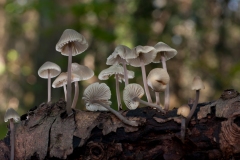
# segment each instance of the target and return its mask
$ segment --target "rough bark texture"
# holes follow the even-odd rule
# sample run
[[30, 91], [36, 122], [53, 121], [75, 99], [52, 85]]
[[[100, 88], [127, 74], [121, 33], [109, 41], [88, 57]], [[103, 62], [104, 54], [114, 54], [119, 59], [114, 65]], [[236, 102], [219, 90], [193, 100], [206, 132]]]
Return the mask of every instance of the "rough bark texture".
[[[139, 127], [132, 127], [124, 124], [112, 114], [109, 112], [92, 112], [76, 110], [71, 116], [67, 117], [65, 109], [66, 103], [62, 99], [55, 103], [42, 104], [36, 107], [21, 117], [21, 122], [15, 125], [16, 129], [15, 142], [15, 159], [67, 159], [90, 160], [118, 160], [158, 160], [163, 159], [167, 160], [190, 159], [198, 160], [217, 159], [240, 159], [240, 97], [238, 92], [233, 90], [225, 90], [220, 99], [213, 102], [199, 104], [195, 113], [186, 132], [186, 137], [183, 143], [180, 138], [181, 120], [176, 114], [176, 110], [170, 111], [165, 115], [152, 108], [146, 107], [121, 113], [131, 120], [135, 120], [139, 123]], [[10, 155], [9, 135], [6, 138], [0, 141], [0, 159], [5, 160], [9, 159]]]

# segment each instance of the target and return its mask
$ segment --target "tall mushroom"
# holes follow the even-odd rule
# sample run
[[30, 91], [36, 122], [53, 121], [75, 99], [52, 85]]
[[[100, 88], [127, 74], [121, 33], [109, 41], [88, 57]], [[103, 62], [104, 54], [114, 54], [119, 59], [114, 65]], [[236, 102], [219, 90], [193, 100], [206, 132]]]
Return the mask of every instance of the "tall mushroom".
[[11, 158], [9, 159], [14, 160], [14, 152], [15, 138], [14, 133], [15, 135], [14, 131], [15, 133], [14, 129], [15, 131], [14, 126], [14, 121], [17, 122], [20, 120], [20, 116], [18, 114], [14, 109], [10, 108], [6, 111], [4, 118], [4, 120], [6, 123], [9, 119], [10, 125], [10, 129], [11, 133], [10, 137], [11, 153]]
[[186, 117], [189, 115], [190, 111], [190, 107], [188, 105], [184, 105], [180, 107], [179, 107], [177, 111], [177, 115], [181, 115], [181, 138], [183, 142], [185, 138], [186, 123]]
[[156, 51], [154, 47], [148, 46], [137, 46], [131, 51], [137, 55], [137, 57], [132, 59], [127, 59], [127, 62], [132, 66], [137, 67], [141, 67], [143, 81], [144, 87], [146, 94], [148, 102], [152, 103], [152, 101], [149, 90], [147, 84], [146, 78], [146, 74], [145, 65], [150, 64], [156, 56]]
[[80, 34], [74, 30], [70, 29], [66, 29], [63, 33], [60, 39], [56, 45], [56, 50], [60, 52], [61, 52], [62, 55], [68, 56], [68, 71], [67, 92], [67, 105], [66, 110], [67, 108], [67, 113], [69, 116], [72, 112], [71, 107], [71, 90], [72, 92], [71, 85], [71, 72], [72, 56], [75, 56], [82, 53], [83, 52], [88, 48], [88, 44], [84, 37]]
[[130, 51], [132, 50], [126, 46], [122, 45], [118, 45], [120, 46], [117, 46], [112, 54], [107, 58], [107, 62], [106, 63], [107, 65], [111, 65], [122, 64], [124, 69], [124, 75], [125, 83], [125, 87], [128, 83], [129, 84], [127, 73], [127, 67], [125, 66], [129, 63], [125, 60], [131, 58], [136, 58], [137, 56], [134, 52]]
[[196, 109], [198, 103], [200, 92], [200, 90], [205, 88], [205, 87], [200, 77], [199, 76], [195, 76], [192, 83], [192, 90], [195, 90], [196, 92], [196, 97], [194, 101], [194, 103], [188, 116], [186, 122], [186, 124], [187, 126], [190, 121]]
[[[115, 75], [116, 87], [116, 91], [118, 106], [118, 110], [122, 109], [120, 94], [119, 87], [119, 80], [121, 83], [121, 79], [119, 79], [120, 74], [121, 75], [125, 75], [124, 72], [124, 70], [122, 66], [120, 65], [113, 65], [108, 68], [103, 70], [104, 71], [101, 71], [98, 77], [101, 80], [107, 80], [111, 75]], [[134, 76], [134, 72], [127, 70], [127, 76], [128, 78], [131, 77], [133, 78]]]
[[136, 109], [139, 105], [139, 103], [141, 103], [145, 105], [147, 105], [151, 107], [156, 108], [160, 111], [164, 113], [166, 112], [159, 106], [155, 104], [151, 103], [149, 103], [140, 99], [144, 94], [144, 91], [142, 87], [138, 84], [133, 83], [131, 84], [127, 84], [129, 85], [125, 86], [123, 93], [123, 98], [124, 102], [128, 109], [129, 108], [131, 110]]
[[166, 70], [161, 68], [156, 68], [152, 70], [151, 70], [148, 75], [147, 80], [148, 86], [152, 88], [155, 92], [156, 98], [156, 104], [159, 105], [160, 105], [159, 91], [160, 92], [161, 92], [165, 90], [169, 82], [170, 78]]
[[61, 68], [56, 64], [52, 62], [47, 62], [49, 61], [45, 62], [40, 68], [39, 67], [38, 74], [41, 78], [48, 79], [48, 102], [52, 101], [51, 100], [51, 78], [53, 78], [59, 75], [61, 71]]
[[[170, 47], [166, 44], [162, 42], [159, 42], [154, 46], [155, 50], [156, 48], [157, 54], [154, 60], [153, 59], [153, 63], [157, 63], [162, 62], [163, 69], [166, 69], [167, 71], [166, 61], [170, 59], [176, 55], [177, 53], [178, 52], [174, 49]], [[166, 111], [169, 109], [169, 85], [167, 85], [167, 88], [165, 90], [165, 94], [164, 107]]]
[[[72, 63], [72, 73], [73, 73], [79, 76], [80, 80], [80, 81], [90, 79], [92, 76], [93, 78], [94, 73], [91, 69], [86, 66], [82, 65], [80, 65], [77, 63]], [[79, 90], [78, 81], [76, 81], [74, 82], [75, 88], [75, 92], [73, 101], [72, 106], [71, 108], [75, 109], [77, 102], [79, 94]]]
[[83, 94], [83, 98], [81, 99], [84, 99], [86, 105], [86, 109], [90, 111], [105, 111], [109, 110], [110, 111], [116, 116], [124, 123], [133, 126], [138, 126], [137, 122], [135, 121], [131, 121], [127, 119], [118, 112], [111, 108], [109, 105], [111, 105], [111, 101], [109, 101], [111, 94], [110, 88], [104, 83], [98, 84], [100, 83], [96, 82], [88, 86], [85, 90]]

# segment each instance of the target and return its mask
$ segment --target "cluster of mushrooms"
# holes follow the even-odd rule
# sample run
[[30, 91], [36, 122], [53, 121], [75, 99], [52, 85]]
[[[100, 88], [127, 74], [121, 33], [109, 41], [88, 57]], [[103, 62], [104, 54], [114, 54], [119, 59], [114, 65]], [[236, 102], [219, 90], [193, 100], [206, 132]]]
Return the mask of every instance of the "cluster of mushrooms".
[[[116, 82], [116, 91], [118, 106], [118, 112], [110, 107], [111, 103], [110, 99], [111, 97], [111, 92], [109, 87], [104, 83], [99, 83], [97, 82], [90, 85], [86, 88], [83, 94], [83, 99], [86, 105], [86, 109], [90, 111], [110, 111], [119, 118], [122, 122], [131, 126], [138, 126], [137, 121], [130, 121], [119, 112], [122, 108], [121, 98], [119, 88], [119, 82], [125, 82], [125, 87], [123, 93], [123, 101], [128, 109], [133, 110], [137, 108], [141, 103], [147, 106], [155, 108], [164, 114], [169, 110], [169, 84], [170, 78], [167, 69], [166, 61], [177, 55], [177, 51], [161, 41], [154, 46], [138, 46], [132, 49], [128, 48], [127, 46], [121, 45], [117, 46], [112, 54], [107, 59], [106, 65], [112, 65], [108, 68], [103, 70], [97, 77], [101, 80], [106, 80], [114, 74]], [[72, 115], [78, 101], [79, 93], [78, 81], [90, 79], [95, 73], [89, 68], [83, 65], [76, 63], [72, 63], [72, 57], [82, 53], [88, 48], [88, 44], [85, 38], [80, 34], [74, 30], [70, 29], [66, 29], [61, 36], [59, 41], [56, 45], [56, 50], [60, 52], [63, 56], [68, 56], [68, 65], [67, 72], [61, 72], [61, 68], [56, 64], [52, 62], [46, 62], [38, 69], [38, 75], [42, 78], [48, 79], [48, 102], [51, 102], [51, 84], [53, 88], [63, 87], [66, 102], [66, 111], [68, 116]], [[200, 90], [204, 88], [204, 86], [200, 78], [198, 76], [194, 78], [192, 89], [196, 91], [196, 97], [192, 109], [187, 105], [179, 107], [177, 114], [182, 116], [181, 131], [181, 138], [184, 139], [186, 126], [189, 122], [196, 108], [198, 102]], [[20, 117], [12, 108], [9, 108], [5, 115], [5, 122], [10, 121], [11, 137], [11, 160], [14, 156], [14, 127], [13, 120], [19, 121]], [[134, 72], [127, 70], [127, 65], [130, 65], [134, 67], [141, 67], [144, 89], [141, 85], [134, 83], [129, 83], [129, 79], [134, 78]], [[156, 68], [151, 70], [147, 77], [146, 74], [145, 65], [152, 63], [159, 63], [162, 62], [162, 68]], [[165, 96], [163, 108], [160, 105], [159, 92], [164, 92]], [[151, 91], [155, 92], [155, 103], [151, 98], [149, 88], [150, 87]], [[71, 83], [74, 83], [75, 91], [73, 101], [72, 100], [72, 87]], [[146, 92], [147, 102], [140, 99], [144, 94]], [[58, 77], [51, 83], [51, 78], [55, 77]]]

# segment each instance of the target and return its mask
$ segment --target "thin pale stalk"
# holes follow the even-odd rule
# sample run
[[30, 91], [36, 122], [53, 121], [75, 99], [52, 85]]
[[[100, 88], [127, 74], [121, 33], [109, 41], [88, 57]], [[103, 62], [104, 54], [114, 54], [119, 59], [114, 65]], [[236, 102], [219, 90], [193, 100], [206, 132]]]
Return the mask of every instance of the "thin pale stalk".
[[[165, 90], [165, 94], [163, 95], [165, 95], [164, 102], [164, 108], [167, 112], [169, 109], [169, 84], [167, 84], [167, 86]], [[165, 69], [167, 71], [166, 61], [164, 56], [162, 54], [161, 58], [163, 69]]]
[[141, 62], [141, 67], [143, 80], [144, 88], [146, 93], [147, 99], [149, 103], [152, 103], [152, 101], [149, 90], [147, 83], [146, 77], [146, 73], [145, 66], [142, 60], [140, 60]]
[[66, 85], [63, 85], [65, 98], [65, 101], [67, 101], [67, 94]]
[[137, 97], [133, 98], [134, 101], [138, 101], [138, 102], [148, 106], [151, 107], [156, 108], [160, 111], [165, 114], [166, 112], [159, 106], [155, 104], [144, 101]]
[[98, 101], [95, 103], [98, 103], [102, 106], [109, 110], [110, 111], [122, 121], [122, 122], [131, 126], [138, 126], [138, 123], [135, 121], [131, 121], [127, 119], [125, 118], [127, 117], [122, 116], [120, 113], [108, 106]]
[[159, 92], [155, 92], [156, 100], [156, 104], [159, 105], [160, 105], [160, 96]]
[[14, 128], [14, 123], [13, 119], [10, 119], [10, 129], [11, 133], [10, 137], [11, 151], [11, 155], [10, 160], [14, 160], [14, 147], [15, 143]]
[[67, 77], [68, 75], [67, 80], [67, 104], [66, 106], [67, 114], [70, 115], [72, 114], [71, 103], [71, 90], [72, 92], [71, 85], [71, 72], [72, 56], [72, 47], [70, 44], [69, 48], [70, 46], [70, 52], [68, 58], [68, 73]]
[[52, 101], [51, 100], [51, 78], [50, 75], [51, 77], [50, 69], [48, 69], [48, 102]]
[[75, 83], [74, 81], [75, 87], [75, 92], [73, 101], [72, 106], [71, 108], [75, 109], [76, 107], [77, 102], [78, 100], [79, 92], [79, 88], [78, 81], [76, 81]]
[[199, 100], [200, 90], [196, 90], [196, 97], [192, 108], [191, 109], [189, 114], [186, 120], [186, 124], [188, 127], [188, 124], [190, 121], [195, 111]]
[[116, 85], [116, 92], [117, 98], [118, 108], [118, 112], [121, 108], [122, 109], [121, 101], [119, 87], [119, 79], [118, 74], [115, 75]]
[[129, 84], [129, 82], [128, 77], [126, 64], [125, 60], [122, 60], [122, 64], [124, 69], [124, 76], [125, 82], [125, 86]]
[[186, 122], [185, 117], [181, 117], [181, 140], [184, 141], [185, 137], [186, 126]]

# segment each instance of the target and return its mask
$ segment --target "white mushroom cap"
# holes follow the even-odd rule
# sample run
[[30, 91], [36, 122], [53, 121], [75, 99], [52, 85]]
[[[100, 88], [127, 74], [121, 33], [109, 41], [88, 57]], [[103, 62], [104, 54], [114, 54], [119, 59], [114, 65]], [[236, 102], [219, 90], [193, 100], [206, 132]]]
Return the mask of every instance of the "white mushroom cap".
[[192, 83], [192, 90], [200, 90], [205, 88], [205, 87], [200, 77], [199, 76], [195, 76]]
[[[52, 84], [53, 89], [54, 88], [58, 88], [61, 87], [65, 85], [67, 85], [67, 72], [62, 72], [54, 81]], [[72, 73], [71, 82], [80, 81], [80, 77], [76, 74]]]
[[139, 106], [139, 102], [137, 101], [135, 101], [132, 99], [136, 97], [141, 98], [144, 94], [144, 90], [139, 84], [131, 83], [133, 84], [129, 84], [125, 86], [123, 93], [123, 99], [125, 104], [130, 110], [134, 110], [135, 109]]
[[43, 78], [47, 79], [48, 77], [48, 69], [50, 72], [50, 78], [53, 78], [59, 75], [61, 71], [61, 68], [56, 64], [52, 62], [46, 61], [48, 62], [46, 62], [40, 67], [38, 71], [38, 75], [42, 78]]
[[169, 84], [170, 78], [168, 72], [164, 69], [160, 68], [156, 68], [152, 70], [151, 70], [149, 74], [148, 73], [147, 82], [148, 86], [152, 88], [155, 92], [160, 92], [165, 90], [167, 86], [168, 82]]
[[91, 76], [92, 78], [94, 74], [93, 70], [92, 70], [86, 66], [82, 65], [80, 65], [77, 63], [72, 63], [71, 68], [72, 66], [72, 73], [77, 74], [80, 78], [80, 80], [86, 80], [91, 78]]
[[121, 62], [122, 61], [131, 58], [136, 58], [137, 55], [134, 53], [133, 53], [131, 49], [126, 46], [122, 45], [118, 45], [120, 46], [117, 46], [112, 54], [107, 58], [107, 62], [106, 63], [107, 65], [111, 65], [120, 64]]
[[153, 59], [153, 63], [159, 63], [161, 60], [161, 54], [163, 53], [166, 60], [166, 61], [174, 57], [177, 53], [178, 52], [174, 49], [170, 47], [166, 44], [162, 42], [158, 42], [154, 47], [156, 49], [157, 53], [157, 54], [154, 60]]
[[90, 111], [107, 111], [107, 109], [99, 104], [97, 103], [100, 102], [107, 105], [107, 106], [111, 105], [111, 101], [108, 100], [111, 98], [111, 92], [109, 87], [104, 83], [98, 84], [100, 83], [96, 82], [88, 86], [85, 90], [83, 94], [83, 98], [81, 99], [84, 99], [86, 105], [86, 109]]
[[82, 53], [83, 52], [88, 48], [88, 44], [85, 38], [79, 33], [72, 29], [66, 29], [63, 33], [60, 39], [56, 45], [56, 49], [59, 53], [60, 51], [62, 55], [68, 56], [70, 52], [71, 50], [72, 52], [72, 56], [75, 56]]
[[135, 67], [139, 67], [141, 66], [140, 61], [141, 60], [143, 61], [145, 65], [150, 64], [156, 56], [156, 51], [154, 47], [148, 46], [139, 46], [135, 47], [132, 51], [133, 53], [137, 55], [137, 57], [132, 59], [127, 59], [127, 61], [130, 65]]
[[4, 117], [4, 121], [6, 122], [10, 119], [14, 119], [15, 122], [18, 122], [20, 120], [20, 116], [18, 114], [13, 108], [11, 108], [7, 109], [7, 110]]
[[184, 105], [180, 107], [179, 107], [177, 111], [177, 115], [180, 115], [186, 118], [189, 114], [190, 112], [190, 107], [188, 105]]
[[[127, 73], [128, 79], [133, 79], [135, 76], [134, 72], [132, 71], [127, 70]], [[125, 83], [125, 80], [124, 75], [120, 74], [118, 76], [119, 82], [120, 82], [124, 81]]]

